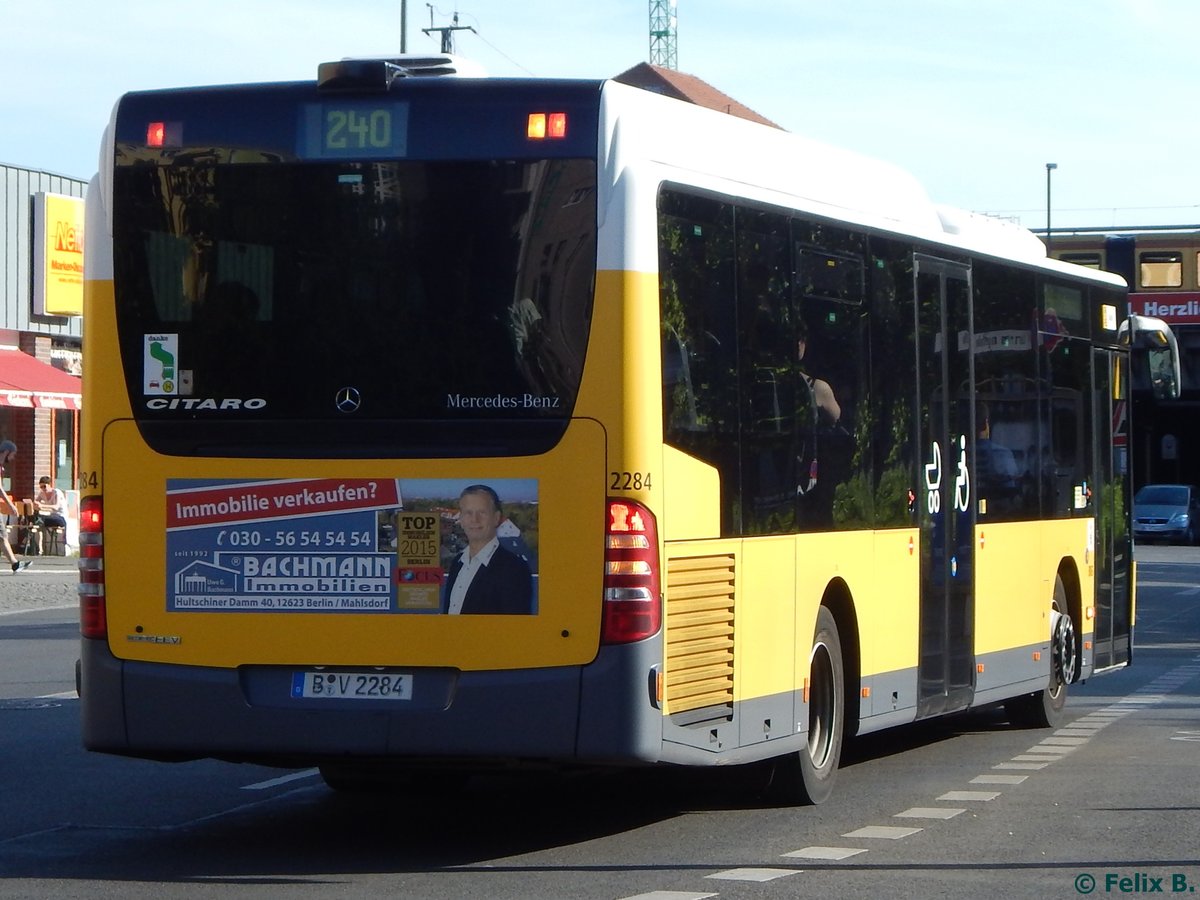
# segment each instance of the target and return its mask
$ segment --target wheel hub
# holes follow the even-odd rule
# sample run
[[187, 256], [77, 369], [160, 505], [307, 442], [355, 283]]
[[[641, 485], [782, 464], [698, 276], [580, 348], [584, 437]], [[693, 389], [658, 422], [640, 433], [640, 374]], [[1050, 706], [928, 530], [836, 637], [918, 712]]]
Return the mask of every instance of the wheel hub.
[[1074, 680], [1076, 651], [1076, 637], [1073, 621], [1070, 617], [1053, 608], [1051, 612], [1052, 621], [1051, 638], [1052, 672], [1056, 680], [1064, 684], [1070, 684]]

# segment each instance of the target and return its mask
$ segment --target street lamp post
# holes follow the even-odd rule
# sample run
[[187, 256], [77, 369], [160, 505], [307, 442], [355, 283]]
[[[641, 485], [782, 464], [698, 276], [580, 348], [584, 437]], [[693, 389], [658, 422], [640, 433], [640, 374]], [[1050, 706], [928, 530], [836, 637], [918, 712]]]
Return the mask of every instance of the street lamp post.
[[1057, 168], [1057, 163], [1046, 163], [1046, 248], [1047, 256], [1050, 257], [1051, 241], [1051, 172]]

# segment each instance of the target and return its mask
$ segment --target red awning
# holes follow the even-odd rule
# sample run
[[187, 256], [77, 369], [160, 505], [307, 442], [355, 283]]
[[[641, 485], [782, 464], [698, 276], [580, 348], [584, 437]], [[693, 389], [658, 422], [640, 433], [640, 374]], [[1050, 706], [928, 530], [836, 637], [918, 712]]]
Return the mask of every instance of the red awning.
[[10, 348], [0, 348], [0, 405], [19, 407], [31, 407], [81, 410], [81, 379], [43, 362], [26, 353]]

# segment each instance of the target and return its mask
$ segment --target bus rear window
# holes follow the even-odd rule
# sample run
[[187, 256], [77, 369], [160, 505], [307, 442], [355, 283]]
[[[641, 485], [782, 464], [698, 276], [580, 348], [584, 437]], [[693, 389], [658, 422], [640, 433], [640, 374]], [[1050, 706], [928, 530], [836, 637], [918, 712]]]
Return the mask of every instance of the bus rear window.
[[133, 409], [152, 444], [155, 422], [224, 423], [224, 444], [294, 442], [301, 431], [280, 423], [357, 427], [388, 422], [422, 422], [425, 438], [442, 423], [498, 420], [565, 423], [573, 410], [586, 345], [595, 270], [595, 163], [590, 160], [321, 162], [224, 165], [209, 163], [119, 167], [116, 173], [114, 276], [123, 361]]

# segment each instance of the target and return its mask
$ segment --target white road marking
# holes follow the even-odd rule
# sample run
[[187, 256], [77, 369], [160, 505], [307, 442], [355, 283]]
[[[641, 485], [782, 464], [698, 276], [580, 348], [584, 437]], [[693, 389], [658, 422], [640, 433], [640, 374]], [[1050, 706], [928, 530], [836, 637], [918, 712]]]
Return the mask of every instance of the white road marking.
[[905, 811], [894, 815], [894, 817], [911, 818], [946, 819], [952, 818], [966, 811], [964, 808], [941, 807], [913, 807]]
[[910, 836], [924, 830], [920, 828], [910, 828], [891, 826], [872, 826], [864, 827], [841, 835], [848, 838], [874, 838], [895, 840]]
[[319, 770], [315, 768], [297, 772], [265, 781], [242, 786], [241, 790], [264, 790], [295, 781], [310, 778], [319, 774]]
[[842, 860], [855, 855], [868, 852], [865, 848], [832, 847], [822, 846], [812, 846], [782, 854], [783, 857], [819, 860]]
[[[996, 769], [1031, 770], [1038, 770], [1046, 768], [1050, 762], [1042, 761], [1017, 761], [1015, 762], [1006, 762], [998, 764], [992, 767]], [[1016, 760], [1022, 759], [1025, 757], [1014, 757]]]
[[739, 881], [766, 882], [796, 874], [800, 874], [803, 870], [791, 869], [756, 868], [736, 868], [707, 875], [706, 878]]
[[988, 802], [1000, 796], [1002, 792], [976, 791], [963, 791], [950, 791], [940, 796], [936, 799], [940, 801], [975, 801]]

